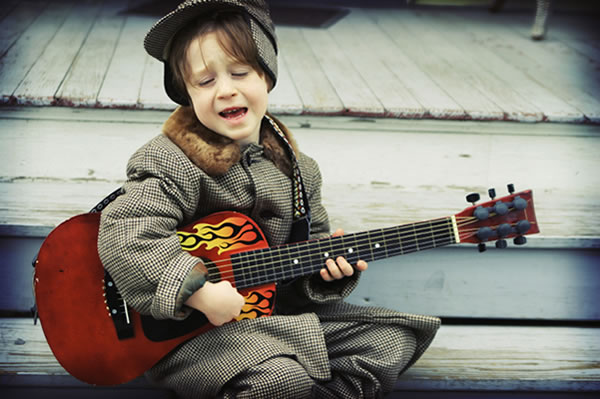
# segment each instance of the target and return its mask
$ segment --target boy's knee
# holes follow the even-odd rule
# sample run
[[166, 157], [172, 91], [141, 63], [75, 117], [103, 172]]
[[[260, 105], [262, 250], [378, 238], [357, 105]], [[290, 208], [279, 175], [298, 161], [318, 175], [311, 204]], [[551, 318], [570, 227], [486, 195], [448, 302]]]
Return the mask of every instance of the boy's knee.
[[292, 358], [286, 357], [275, 357], [253, 367], [235, 378], [226, 385], [224, 398], [310, 398], [312, 388], [314, 382], [302, 365]]

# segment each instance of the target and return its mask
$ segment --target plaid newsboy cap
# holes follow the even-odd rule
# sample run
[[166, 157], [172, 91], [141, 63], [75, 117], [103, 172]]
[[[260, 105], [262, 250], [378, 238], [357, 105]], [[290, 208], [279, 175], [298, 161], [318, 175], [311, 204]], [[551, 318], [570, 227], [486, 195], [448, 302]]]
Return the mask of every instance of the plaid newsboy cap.
[[168, 61], [171, 42], [176, 33], [188, 23], [200, 16], [213, 12], [230, 10], [235, 11], [240, 11], [248, 23], [252, 37], [258, 50], [258, 62], [275, 84], [277, 80], [277, 45], [274, 25], [271, 18], [268, 6], [264, 0], [188, 0], [183, 2], [174, 10], [155, 23], [146, 35], [144, 42], [144, 47], [151, 56], [164, 63], [164, 84], [167, 95], [175, 102], [181, 105], [189, 105], [187, 94], [179, 92], [173, 83], [172, 74]]

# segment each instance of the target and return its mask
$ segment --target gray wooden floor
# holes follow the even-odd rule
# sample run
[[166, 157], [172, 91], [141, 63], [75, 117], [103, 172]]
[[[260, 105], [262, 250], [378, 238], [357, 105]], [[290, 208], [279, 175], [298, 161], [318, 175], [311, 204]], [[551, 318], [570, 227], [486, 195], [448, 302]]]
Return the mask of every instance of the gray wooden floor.
[[[343, 18], [327, 28], [306, 28], [278, 25], [280, 78], [270, 100], [270, 111], [282, 114], [342, 114], [413, 118], [575, 122], [600, 122], [600, 42], [598, 33], [591, 28], [596, 16], [556, 11], [551, 17], [548, 40], [534, 42], [528, 37], [534, 11], [508, 10], [499, 14], [489, 14], [486, 8], [419, 8], [401, 7], [392, 9], [351, 9]], [[162, 65], [145, 54], [142, 45], [143, 37], [156, 18], [131, 12], [143, 1], [90, 0], [86, 1], [8, 0], [0, 4], [0, 102], [13, 104], [135, 108], [140, 109], [171, 109], [175, 106], [162, 91]]]

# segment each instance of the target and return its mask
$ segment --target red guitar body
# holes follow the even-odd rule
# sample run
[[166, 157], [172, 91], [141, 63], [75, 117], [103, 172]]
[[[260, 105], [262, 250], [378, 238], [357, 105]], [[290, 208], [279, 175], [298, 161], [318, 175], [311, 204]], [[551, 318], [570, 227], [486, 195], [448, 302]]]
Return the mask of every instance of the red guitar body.
[[[149, 339], [145, 335], [140, 314], [129, 308], [128, 316], [133, 328], [133, 337], [129, 339], [119, 339], [105, 300], [104, 269], [96, 251], [100, 213], [90, 213], [77, 216], [58, 226], [46, 239], [40, 250], [35, 268], [34, 285], [39, 315], [47, 341], [60, 364], [73, 376], [90, 384], [105, 385], [116, 385], [132, 380], [148, 370], [170, 351], [183, 342], [212, 328], [208, 322], [201, 323], [187, 334], [158, 342]], [[230, 212], [224, 212], [211, 215], [179, 231], [183, 247], [193, 255], [207, 259], [218, 264], [218, 273], [234, 284], [232, 271], [226, 259], [233, 253], [268, 247], [263, 234], [253, 221], [241, 214]], [[275, 283], [240, 291], [246, 298], [246, 304], [240, 318], [253, 318], [270, 315], [274, 305]], [[195, 237], [202, 237], [201, 245], [183, 245]], [[240, 227], [235, 231], [230, 226]], [[209, 230], [211, 234], [202, 236]]]

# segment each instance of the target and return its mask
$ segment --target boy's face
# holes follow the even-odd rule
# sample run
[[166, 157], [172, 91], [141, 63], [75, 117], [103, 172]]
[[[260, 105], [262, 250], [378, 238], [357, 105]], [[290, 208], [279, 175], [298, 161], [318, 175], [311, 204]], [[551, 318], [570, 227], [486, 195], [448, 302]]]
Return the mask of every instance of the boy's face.
[[252, 143], [258, 143], [259, 139], [261, 122], [267, 110], [268, 98], [268, 84], [264, 77], [260, 75], [250, 66], [234, 60], [222, 49], [214, 33], [208, 33], [192, 41], [187, 50], [187, 63], [189, 72], [185, 80], [187, 90], [192, 102], [193, 109], [200, 122], [208, 128], [241, 144]]

